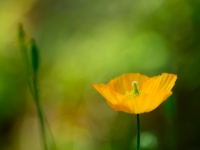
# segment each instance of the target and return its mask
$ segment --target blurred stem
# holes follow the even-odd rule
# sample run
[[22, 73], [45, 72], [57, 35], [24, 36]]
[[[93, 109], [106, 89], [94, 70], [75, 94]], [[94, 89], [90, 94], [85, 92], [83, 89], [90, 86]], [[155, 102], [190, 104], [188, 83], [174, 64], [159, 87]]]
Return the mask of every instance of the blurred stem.
[[32, 95], [34, 95], [34, 91], [30, 80], [30, 75], [31, 77], [29, 68], [28, 63], [28, 55], [26, 50], [24, 50], [20, 53], [22, 53], [22, 57], [25, 69], [26, 73], [26, 76], [28, 84], [29, 87]]
[[[19, 24], [18, 29], [17, 41], [19, 45], [18, 47], [21, 53], [23, 64], [24, 62], [24, 65], [26, 73], [26, 78], [32, 95], [36, 106], [38, 118], [39, 118], [39, 123], [42, 143], [43, 145], [43, 149], [45, 150], [52, 149], [56, 149], [55, 143], [47, 120], [44, 114], [39, 96], [38, 84], [37, 79], [37, 75], [39, 64], [38, 56], [39, 52], [34, 39], [28, 39], [24, 30], [23, 29], [22, 24]], [[48, 140], [50, 139], [47, 139], [47, 133], [49, 133], [51, 138], [51, 144]], [[30, 51], [28, 52], [29, 49]], [[30, 45], [30, 49], [29, 48]]]
[[137, 119], [137, 141], [136, 150], [140, 150], [140, 118], [139, 114], [136, 115]]
[[35, 102], [37, 110], [37, 115], [38, 113], [40, 127], [42, 139], [43, 147], [44, 150], [48, 150], [46, 136], [44, 120], [44, 116], [42, 110], [41, 104], [40, 103], [38, 91], [37, 84], [36, 74], [33, 75], [32, 80], [31, 79], [31, 72], [28, 64], [29, 64], [28, 56], [27, 51], [25, 47], [22, 47], [22, 51], [21, 51], [23, 62], [25, 66], [25, 70], [27, 75], [27, 79], [28, 85], [30, 89], [30, 90]]
[[34, 97], [37, 110], [38, 113], [36, 114], [38, 114], [40, 126], [42, 139], [44, 148], [44, 150], [48, 150], [46, 136], [45, 127], [44, 116], [42, 110], [42, 108], [39, 97], [37, 85], [37, 78], [35, 74], [33, 77], [33, 91], [34, 91], [33, 95]]

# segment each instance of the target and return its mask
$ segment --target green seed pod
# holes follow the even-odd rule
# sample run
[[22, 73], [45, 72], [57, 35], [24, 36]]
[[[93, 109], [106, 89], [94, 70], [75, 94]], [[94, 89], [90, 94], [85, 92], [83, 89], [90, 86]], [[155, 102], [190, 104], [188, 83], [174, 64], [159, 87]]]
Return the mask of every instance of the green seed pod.
[[31, 47], [30, 49], [31, 51], [30, 55], [31, 53], [31, 59], [32, 63], [31, 61], [32, 65], [33, 73], [36, 74], [38, 70], [39, 66], [39, 56], [38, 52], [39, 54], [38, 49], [37, 47], [34, 39], [33, 39], [30, 41]]

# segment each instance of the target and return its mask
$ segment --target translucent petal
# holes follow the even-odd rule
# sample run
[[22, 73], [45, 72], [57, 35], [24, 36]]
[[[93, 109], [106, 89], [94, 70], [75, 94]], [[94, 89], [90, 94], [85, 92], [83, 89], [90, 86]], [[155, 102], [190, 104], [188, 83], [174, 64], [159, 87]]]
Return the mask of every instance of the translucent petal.
[[115, 92], [112, 88], [104, 84], [99, 84], [99, 85], [95, 83], [94, 82], [93, 86], [107, 101], [109, 103], [113, 105], [114, 105], [120, 101], [125, 97], [124, 95], [120, 95], [120, 94]]
[[166, 91], [170, 91], [174, 85], [177, 78], [177, 76], [173, 74], [162, 73], [164, 74], [157, 76], [151, 78], [143, 85], [142, 90], [146, 91], [145, 92], [150, 94], [151, 93], [155, 93], [157, 91], [161, 91], [159, 90]]
[[132, 82], [135, 81], [136, 81], [140, 84], [138, 84], [138, 89], [142, 89], [141, 88], [144, 82], [145, 83], [148, 79], [148, 77], [144, 75], [142, 75], [138, 73], [137, 74], [135, 73], [131, 73], [129, 74], [125, 74], [110, 81], [108, 84], [110, 86], [117, 92], [121, 94], [125, 94], [128, 90], [129, 91], [133, 90]]

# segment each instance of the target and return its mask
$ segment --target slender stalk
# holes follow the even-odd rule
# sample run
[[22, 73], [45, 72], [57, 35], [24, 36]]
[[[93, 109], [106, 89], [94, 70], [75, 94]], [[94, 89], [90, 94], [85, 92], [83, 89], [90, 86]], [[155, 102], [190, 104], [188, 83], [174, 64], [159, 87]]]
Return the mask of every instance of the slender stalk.
[[25, 48], [23, 49], [22, 49], [21, 53], [24, 65], [26, 73], [26, 76], [28, 84], [29, 87], [32, 95], [34, 95], [34, 90], [32, 86], [30, 78], [31, 76], [31, 74], [28, 64], [29, 63], [28, 56], [26, 48]]
[[[139, 114], [136, 114], [137, 120], [137, 141], [136, 150], [140, 150], [140, 118]], [[132, 84], [134, 87], [134, 94], [137, 96], [140, 94], [138, 89], [137, 86], [138, 82], [136, 81], [135, 80]]]
[[136, 150], [140, 150], [140, 118], [139, 114], [136, 115], [137, 119], [137, 141]]
[[47, 143], [46, 135], [45, 126], [44, 117], [41, 104], [40, 102], [38, 90], [37, 85], [37, 80], [35, 75], [33, 78], [33, 87], [34, 93], [33, 97], [34, 97], [37, 110], [38, 114], [37, 112], [38, 115], [40, 127], [41, 133], [43, 144], [43, 146], [44, 150], [48, 150]]
[[36, 104], [37, 114], [38, 114], [40, 127], [42, 140], [43, 145], [43, 149], [46, 150], [48, 150], [46, 136], [45, 128], [44, 117], [42, 110], [41, 104], [40, 103], [38, 91], [37, 84], [36, 76], [34, 75], [32, 79], [31, 78], [30, 68], [28, 66], [29, 61], [28, 59], [28, 55], [25, 49], [23, 52], [22, 50], [22, 54], [23, 64], [24, 62], [26, 72], [28, 85], [30, 89], [32, 95], [35, 103]]
[[[26, 39], [26, 34], [21, 24], [19, 24], [17, 40], [19, 45], [18, 46], [19, 50], [20, 50], [26, 73], [27, 82], [34, 100], [36, 106], [38, 118], [39, 118], [39, 125], [41, 133], [41, 138], [44, 150], [52, 149], [56, 149], [56, 148], [52, 134], [48, 124], [48, 122], [43, 112], [43, 111], [39, 95], [38, 84], [37, 79], [37, 75], [39, 63], [38, 58], [38, 53], [39, 53], [36, 45], [34, 39]], [[50, 143], [47, 138], [48, 136], [47, 137], [48, 130], [52, 141], [51, 145], [49, 145]], [[28, 50], [30, 50], [30, 53], [28, 53]], [[28, 48], [30, 45], [30, 49]]]

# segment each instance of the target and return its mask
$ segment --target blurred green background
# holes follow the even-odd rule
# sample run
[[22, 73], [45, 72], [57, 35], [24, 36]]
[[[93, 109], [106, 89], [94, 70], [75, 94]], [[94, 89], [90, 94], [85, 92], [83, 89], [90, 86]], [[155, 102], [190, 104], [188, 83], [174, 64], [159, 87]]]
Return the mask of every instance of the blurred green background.
[[131, 150], [135, 148], [136, 125], [136, 116], [124, 113], [113, 111], [106, 103], [104, 99], [92, 86], [93, 82], [106, 83], [111, 79], [124, 73], [137, 72], [151, 76], [157, 75], [163, 72], [174, 73], [178, 75], [178, 79], [173, 90], [174, 94], [158, 108], [152, 112], [141, 115], [141, 150], [200, 150], [200, 102], [199, 98], [200, 84], [200, 1], [196, 0], [77, 0], [17, 0], [0, 0], [0, 7], [0, 150], [40, 150], [41, 146], [36, 109], [26, 81], [24, 68], [19, 51], [15, 48], [18, 23], [22, 23], [25, 30], [30, 36], [35, 38], [40, 51], [39, 85], [43, 108], [48, 119], [58, 150]]

